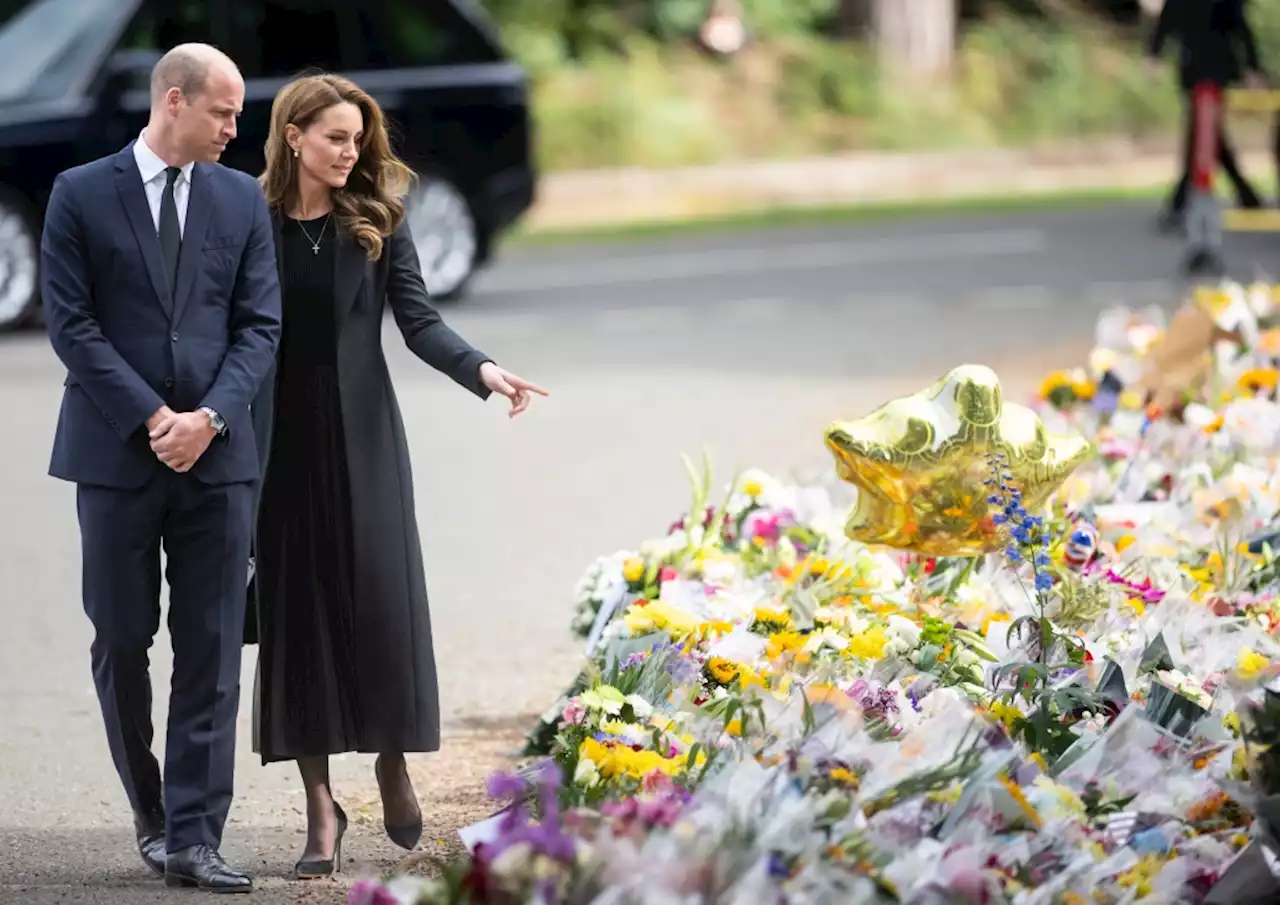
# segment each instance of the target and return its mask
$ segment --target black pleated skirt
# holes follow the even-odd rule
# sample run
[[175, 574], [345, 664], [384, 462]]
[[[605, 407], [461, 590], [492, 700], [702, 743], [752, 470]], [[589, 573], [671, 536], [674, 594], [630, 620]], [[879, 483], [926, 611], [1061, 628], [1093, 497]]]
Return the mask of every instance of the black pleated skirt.
[[336, 367], [303, 363], [291, 374], [287, 356], [283, 357], [277, 379], [276, 421], [258, 523], [258, 570], [256, 579], [262, 631], [258, 677], [257, 749], [264, 763], [357, 750], [361, 745], [360, 698], [356, 665], [352, 525], [348, 471]]

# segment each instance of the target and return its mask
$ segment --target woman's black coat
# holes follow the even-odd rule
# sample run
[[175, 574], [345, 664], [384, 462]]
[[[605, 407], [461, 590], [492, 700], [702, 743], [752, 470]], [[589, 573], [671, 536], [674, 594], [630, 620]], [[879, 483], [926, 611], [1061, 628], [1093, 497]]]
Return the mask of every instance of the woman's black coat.
[[[406, 433], [382, 348], [383, 313], [388, 305], [410, 351], [484, 400], [490, 393], [479, 380], [480, 365], [489, 359], [451, 330], [428, 300], [414, 243], [405, 225], [384, 241], [382, 257], [372, 262], [350, 236], [339, 230], [334, 275], [338, 378], [348, 464], [354, 547], [354, 602], [377, 600], [377, 612], [391, 615], [396, 624], [377, 626], [376, 637], [391, 639], [398, 648], [363, 652], [363, 657], [380, 657], [379, 671], [406, 674], [381, 676], [379, 695], [389, 697], [372, 706], [387, 713], [366, 715], [379, 723], [400, 722], [403, 730], [420, 742], [417, 750], [430, 750], [433, 737], [438, 742], [438, 694], [427, 596]], [[275, 372], [273, 367], [252, 405], [252, 418], [264, 480], [270, 452], [274, 418]], [[250, 580], [245, 644], [259, 643], [262, 625], [256, 590]], [[277, 217], [275, 236], [278, 261], [281, 247], [280, 221]]]

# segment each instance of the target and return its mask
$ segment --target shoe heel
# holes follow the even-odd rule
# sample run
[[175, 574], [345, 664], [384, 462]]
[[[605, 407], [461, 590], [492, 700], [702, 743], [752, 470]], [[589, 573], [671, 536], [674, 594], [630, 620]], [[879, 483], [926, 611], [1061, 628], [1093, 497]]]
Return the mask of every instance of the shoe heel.
[[335, 873], [341, 873], [342, 867], [342, 846], [345, 833], [348, 827], [348, 818], [341, 806], [335, 801], [334, 803], [335, 811], [338, 821], [338, 829], [336, 834], [333, 867]]
[[320, 860], [300, 860], [295, 864], [294, 873], [295, 879], [302, 880], [311, 880], [324, 878], [341, 872], [341, 850], [343, 838], [349, 824], [346, 815], [341, 806], [334, 802], [334, 808], [338, 825], [335, 838], [334, 853], [332, 859]]

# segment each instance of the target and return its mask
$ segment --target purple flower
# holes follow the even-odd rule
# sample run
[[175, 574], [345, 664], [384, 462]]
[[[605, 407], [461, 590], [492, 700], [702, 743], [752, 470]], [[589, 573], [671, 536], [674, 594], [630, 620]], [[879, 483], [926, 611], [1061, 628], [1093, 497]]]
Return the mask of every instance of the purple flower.
[[778, 879], [784, 879], [791, 876], [791, 870], [778, 852], [771, 852], [768, 857], [767, 868], [769, 876]]
[[485, 859], [490, 863], [508, 849], [521, 843], [527, 843], [534, 851], [563, 864], [572, 863], [576, 849], [574, 840], [562, 831], [560, 827], [549, 822], [531, 823], [525, 819], [512, 826], [503, 825], [499, 829], [498, 838], [485, 848]]
[[682, 656], [674, 658], [667, 664], [666, 669], [676, 685], [688, 685], [697, 679], [702, 669], [701, 665], [691, 658]]
[[489, 777], [487, 784], [487, 792], [491, 798], [504, 801], [515, 801], [524, 797], [527, 790], [527, 784], [523, 778], [515, 774], [500, 772], [496, 772]]
[[361, 880], [354, 884], [349, 893], [348, 905], [399, 905], [395, 897], [380, 884], [367, 880]]
[[866, 712], [879, 715], [895, 714], [900, 712], [895, 693], [889, 688], [878, 682], [860, 678], [845, 693]]
[[563, 778], [563, 774], [559, 766], [551, 759], [547, 759], [539, 766], [535, 779], [538, 789], [539, 811], [542, 822], [550, 824], [558, 824], [560, 819], [559, 802], [559, 792]]

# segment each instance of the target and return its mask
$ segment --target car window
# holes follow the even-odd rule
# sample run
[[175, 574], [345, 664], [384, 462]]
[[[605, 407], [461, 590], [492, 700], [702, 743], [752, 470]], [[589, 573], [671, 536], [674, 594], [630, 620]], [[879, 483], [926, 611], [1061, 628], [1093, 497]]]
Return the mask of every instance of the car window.
[[350, 68], [398, 68], [492, 62], [500, 61], [500, 55], [483, 33], [449, 0], [365, 0], [352, 5], [357, 9], [368, 52], [366, 58]]
[[38, 0], [24, 5], [5, 3], [0, 6], [0, 14], [9, 14], [0, 29], [0, 103], [62, 98], [93, 70], [115, 41], [123, 14], [118, 0]]
[[344, 59], [363, 53], [362, 38], [354, 3], [346, 0], [235, 0], [227, 6], [230, 15], [227, 51], [236, 61], [246, 78], [287, 78], [309, 69], [332, 71], [342, 70]]
[[214, 4], [207, 0], [147, 0], [132, 19], [120, 42], [119, 49], [123, 51], [152, 51], [163, 53], [179, 43], [193, 42], [220, 43], [221, 36], [214, 15]]

